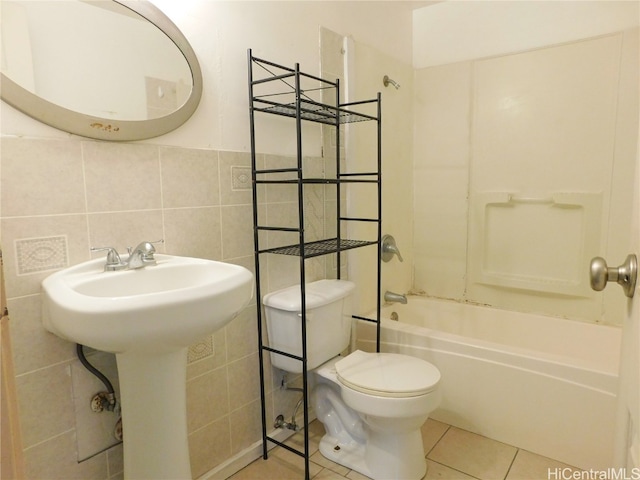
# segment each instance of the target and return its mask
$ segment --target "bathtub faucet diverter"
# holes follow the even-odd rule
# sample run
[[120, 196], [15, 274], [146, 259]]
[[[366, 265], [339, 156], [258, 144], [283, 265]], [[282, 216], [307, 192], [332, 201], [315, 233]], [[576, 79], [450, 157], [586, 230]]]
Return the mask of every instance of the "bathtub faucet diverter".
[[403, 263], [403, 258], [396, 244], [396, 242], [393, 236], [387, 234], [382, 237], [382, 250], [381, 257], [384, 262], [389, 262], [395, 254], [397, 256], [399, 261]]
[[384, 295], [384, 298], [385, 302], [392, 303], [396, 303], [407, 304], [407, 300], [406, 296], [407, 295], [394, 293], [395, 292], [386, 291]]

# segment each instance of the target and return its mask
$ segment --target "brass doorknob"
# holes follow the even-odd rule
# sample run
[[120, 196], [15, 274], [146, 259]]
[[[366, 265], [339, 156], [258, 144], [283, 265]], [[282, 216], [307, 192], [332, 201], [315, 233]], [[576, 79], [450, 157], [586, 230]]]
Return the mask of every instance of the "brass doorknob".
[[621, 285], [626, 296], [630, 298], [634, 297], [638, 266], [636, 254], [629, 254], [624, 263], [618, 267], [612, 268], [607, 266], [606, 261], [601, 257], [596, 257], [591, 260], [590, 267], [590, 280], [591, 288], [596, 291], [602, 291], [606, 286], [607, 282], [614, 281]]

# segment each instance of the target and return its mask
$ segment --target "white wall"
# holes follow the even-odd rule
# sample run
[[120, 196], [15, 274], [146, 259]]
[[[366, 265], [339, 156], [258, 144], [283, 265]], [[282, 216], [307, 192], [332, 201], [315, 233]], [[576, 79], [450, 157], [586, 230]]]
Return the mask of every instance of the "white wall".
[[597, 36], [638, 26], [640, 4], [635, 1], [449, 1], [423, 8], [414, 11], [413, 62], [415, 69], [510, 53]]
[[[356, 100], [373, 98], [381, 91], [382, 129], [382, 233], [393, 235], [405, 261], [401, 263], [397, 257], [382, 265], [381, 289], [383, 295], [386, 290], [401, 294], [408, 292], [412, 284], [412, 234], [413, 230], [412, 191], [413, 146], [412, 142], [413, 104], [413, 70], [410, 64], [398, 60], [368, 45], [356, 43], [354, 68]], [[373, 310], [376, 304], [375, 278], [377, 274], [376, 265], [377, 248], [365, 248], [349, 252], [349, 276], [358, 286], [357, 310], [363, 313]], [[363, 125], [358, 123], [353, 125], [354, 150], [347, 153], [349, 171], [374, 171], [377, 151], [375, 124]], [[377, 216], [377, 198], [372, 186], [349, 185], [349, 212], [351, 216], [373, 218]], [[375, 232], [370, 232], [374, 225], [355, 222], [351, 231], [354, 238], [375, 239]], [[402, 86], [396, 90], [393, 86], [384, 87], [382, 79], [386, 74]]]

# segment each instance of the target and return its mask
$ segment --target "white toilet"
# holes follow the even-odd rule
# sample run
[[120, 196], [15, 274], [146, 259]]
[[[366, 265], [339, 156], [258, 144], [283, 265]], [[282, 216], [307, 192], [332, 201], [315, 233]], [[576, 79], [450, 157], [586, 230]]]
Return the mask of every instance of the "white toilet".
[[[316, 385], [312, 393], [312, 403], [317, 417], [324, 425], [326, 432], [320, 443], [320, 452], [329, 459], [374, 479], [415, 480], [420, 479], [427, 473], [420, 428], [439, 403], [438, 385], [441, 375], [437, 368], [426, 361], [405, 355], [388, 353], [367, 353], [358, 350], [344, 357], [339, 355], [349, 346], [352, 318], [349, 300], [355, 284], [342, 280], [321, 280], [305, 285], [307, 320], [307, 368], [314, 371]], [[297, 285], [263, 296], [270, 347], [301, 357], [301, 287]], [[301, 373], [301, 361], [271, 352], [271, 365], [289, 372]]]

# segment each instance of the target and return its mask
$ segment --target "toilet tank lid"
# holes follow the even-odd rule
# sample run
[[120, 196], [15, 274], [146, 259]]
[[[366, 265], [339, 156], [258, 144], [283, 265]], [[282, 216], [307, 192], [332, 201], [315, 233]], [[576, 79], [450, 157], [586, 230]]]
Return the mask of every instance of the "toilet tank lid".
[[[355, 287], [354, 283], [346, 280], [326, 279], [309, 283], [305, 285], [306, 306], [307, 310], [320, 307], [345, 297], [351, 294]], [[302, 309], [301, 289], [300, 285], [295, 285], [265, 295], [263, 298], [263, 304], [268, 307], [289, 311], [300, 312]]]

